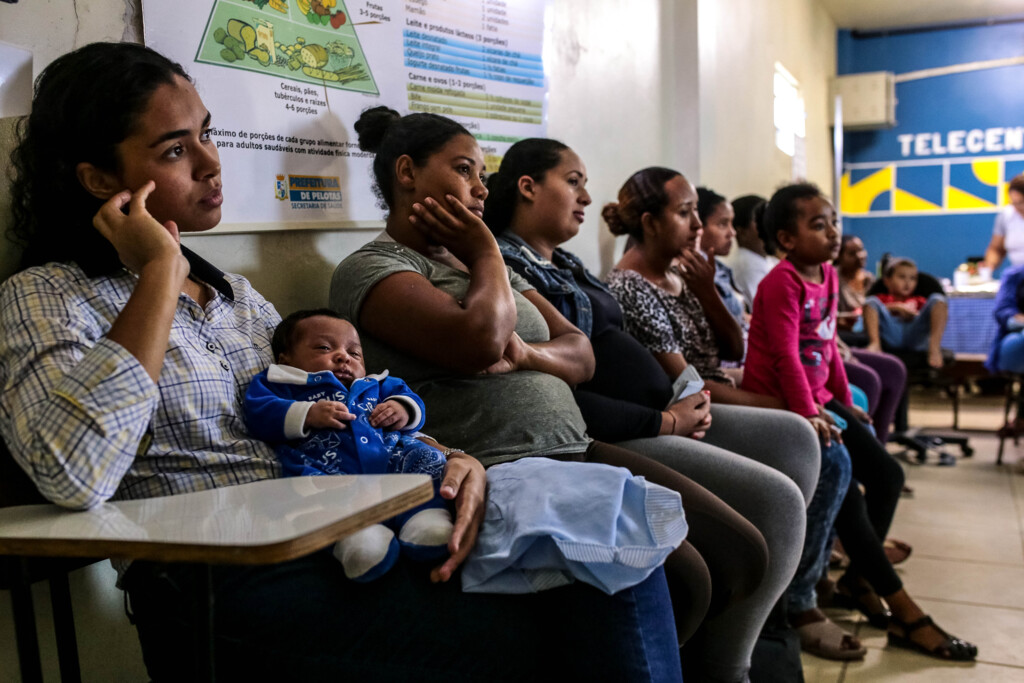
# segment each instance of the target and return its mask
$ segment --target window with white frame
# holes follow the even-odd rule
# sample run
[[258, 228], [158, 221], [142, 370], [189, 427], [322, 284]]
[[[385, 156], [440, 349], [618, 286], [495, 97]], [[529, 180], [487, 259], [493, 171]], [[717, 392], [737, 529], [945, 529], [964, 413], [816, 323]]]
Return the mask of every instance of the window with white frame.
[[806, 134], [805, 125], [806, 115], [803, 97], [800, 92], [799, 83], [785, 67], [776, 61], [774, 79], [774, 122], [776, 134], [776, 145], [783, 152], [792, 157], [797, 152], [797, 138], [804, 138]]

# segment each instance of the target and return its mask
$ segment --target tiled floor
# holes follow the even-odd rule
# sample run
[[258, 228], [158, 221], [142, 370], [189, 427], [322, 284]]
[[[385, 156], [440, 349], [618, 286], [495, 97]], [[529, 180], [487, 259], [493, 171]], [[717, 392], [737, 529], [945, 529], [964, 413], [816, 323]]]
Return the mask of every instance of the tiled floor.
[[[1003, 467], [995, 466], [997, 439], [989, 433], [970, 432], [971, 442], [977, 451], [972, 459], [959, 458], [956, 467], [906, 465], [908, 485], [914, 487], [914, 497], [901, 499], [891, 535], [914, 545], [913, 555], [898, 568], [910, 594], [947, 630], [977, 644], [980, 649], [976, 664], [946, 663], [904, 650], [886, 647], [885, 633], [872, 627], [851, 612], [830, 611], [830, 616], [857, 633], [869, 650], [863, 662], [844, 664], [804, 655], [804, 672], [807, 683], [840, 683], [886, 680], [943, 682], [984, 681], [988, 683], [1024, 680], [1024, 475], [1017, 472], [1016, 461], [1024, 455], [1024, 440], [1017, 450], [1008, 442]], [[988, 428], [1002, 420], [998, 399], [970, 400], [960, 419], [963, 427]], [[911, 424], [949, 425], [949, 405], [921, 402], [919, 397], [911, 414]]]

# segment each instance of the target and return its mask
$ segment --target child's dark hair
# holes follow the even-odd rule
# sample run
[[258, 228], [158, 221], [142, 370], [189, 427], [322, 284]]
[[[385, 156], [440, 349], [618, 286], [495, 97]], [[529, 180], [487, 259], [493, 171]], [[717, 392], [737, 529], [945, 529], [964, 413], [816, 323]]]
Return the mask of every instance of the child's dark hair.
[[488, 194], [485, 204], [483, 220], [496, 236], [507, 230], [511, 223], [519, 196], [518, 182], [521, 177], [528, 176], [537, 182], [541, 182], [548, 171], [557, 166], [561, 162], [562, 152], [570, 148], [557, 140], [545, 138], [529, 138], [518, 141], [507, 150], [498, 171], [490, 175], [487, 181]]
[[347, 321], [348, 320], [330, 308], [320, 308], [316, 309], [307, 309], [296, 311], [284, 318], [274, 331], [271, 342], [271, 349], [276, 362], [282, 354], [290, 350], [294, 341], [295, 330], [299, 323], [312, 317], [323, 316]]
[[613, 235], [626, 234], [634, 238], [639, 243], [643, 243], [643, 232], [642, 217], [644, 213], [659, 214], [668, 203], [668, 194], [665, 189], [666, 182], [682, 174], [677, 171], [663, 167], [648, 167], [633, 174], [619, 190], [617, 203], [609, 203], [603, 207], [601, 214]]
[[85, 161], [104, 171], [118, 172], [121, 162], [116, 153], [116, 146], [132, 134], [153, 93], [162, 85], [172, 84], [177, 77], [192, 81], [180, 65], [141, 45], [129, 43], [93, 43], [61, 56], [48, 65], [36, 79], [31, 113], [18, 122], [18, 143], [12, 155], [13, 179], [11, 192], [13, 220], [12, 237], [26, 248], [22, 258], [22, 268], [51, 261], [76, 262], [91, 276], [115, 272], [121, 266], [114, 247], [91, 225], [92, 218], [104, 202], [83, 188], [77, 176], [77, 165]]
[[726, 202], [726, 198], [710, 189], [705, 187], [697, 187], [698, 201], [698, 215], [702, 223], [706, 225], [708, 219], [719, 205]]
[[916, 263], [912, 259], [905, 257], [891, 257], [885, 261], [883, 268], [883, 277], [888, 278], [893, 276], [897, 268], [904, 267], [909, 267], [917, 271]]
[[374, 153], [373, 171], [375, 179], [374, 191], [386, 208], [392, 208], [394, 184], [395, 162], [401, 155], [408, 155], [417, 167], [423, 166], [431, 156], [453, 138], [459, 135], [472, 135], [462, 125], [443, 116], [427, 113], [415, 113], [404, 116], [384, 105], [364, 110], [355, 124], [360, 150]]
[[775, 192], [765, 208], [763, 222], [766, 233], [773, 237], [780, 231], [785, 231], [791, 234], [795, 232], [799, 213], [798, 201], [821, 197], [824, 196], [818, 187], [812, 183], [806, 182], [799, 182], [781, 187]]
[[755, 218], [755, 214], [757, 210], [767, 203], [766, 199], [758, 195], [743, 195], [731, 201], [734, 212], [734, 225], [739, 229], [744, 229], [748, 227]]

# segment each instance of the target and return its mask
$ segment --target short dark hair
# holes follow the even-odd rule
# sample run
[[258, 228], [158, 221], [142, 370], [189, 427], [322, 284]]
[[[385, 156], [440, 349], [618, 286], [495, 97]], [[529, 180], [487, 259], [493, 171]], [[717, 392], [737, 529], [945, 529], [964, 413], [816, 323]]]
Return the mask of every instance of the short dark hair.
[[11, 190], [13, 219], [12, 237], [26, 247], [22, 260], [22, 268], [51, 261], [75, 262], [90, 275], [109, 274], [121, 267], [114, 247], [90, 223], [104, 201], [90, 194], [77, 179], [77, 165], [85, 161], [105, 171], [118, 172], [121, 161], [116, 157], [116, 146], [131, 135], [153, 94], [162, 85], [173, 84], [176, 77], [192, 81], [181, 66], [149, 48], [133, 43], [92, 43], [57, 58], [40, 73], [35, 82], [31, 113], [18, 121], [18, 144], [11, 157], [14, 174]]
[[741, 228], [747, 228], [755, 218], [757, 210], [767, 202], [765, 198], [758, 195], [743, 195], [731, 201], [734, 212], [734, 226]]
[[825, 196], [815, 184], [804, 181], [786, 185], [778, 189], [769, 201], [765, 209], [763, 220], [766, 233], [774, 238], [779, 231], [785, 231], [791, 234], [795, 232], [799, 211], [797, 203], [802, 200], [806, 200]]
[[290, 350], [295, 340], [295, 330], [300, 322], [313, 317], [324, 316], [350, 322], [331, 308], [318, 308], [316, 309], [307, 309], [296, 311], [284, 318], [274, 331], [271, 342], [271, 348], [275, 361], [279, 360], [280, 356]]
[[883, 277], [886, 278], [890, 277], [894, 274], [896, 269], [900, 267], [908, 267], [912, 268], [916, 271], [918, 270], [916, 264], [912, 259], [905, 257], [890, 257], [885, 263], [883, 273]]
[[525, 175], [537, 182], [541, 182], [547, 172], [561, 163], [562, 153], [570, 147], [559, 141], [547, 138], [527, 138], [514, 143], [506, 152], [497, 171], [487, 178], [488, 195], [485, 204], [483, 220], [495, 235], [500, 235], [510, 226], [519, 197], [518, 180]]
[[393, 208], [395, 162], [401, 155], [408, 155], [417, 167], [423, 166], [431, 155], [438, 151], [450, 140], [459, 135], [471, 135], [467, 129], [460, 124], [446, 117], [429, 113], [415, 113], [404, 116], [384, 105], [364, 110], [354, 125], [361, 150], [375, 153], [372, 169], [375, 179], [374, 191], [385, 207]]

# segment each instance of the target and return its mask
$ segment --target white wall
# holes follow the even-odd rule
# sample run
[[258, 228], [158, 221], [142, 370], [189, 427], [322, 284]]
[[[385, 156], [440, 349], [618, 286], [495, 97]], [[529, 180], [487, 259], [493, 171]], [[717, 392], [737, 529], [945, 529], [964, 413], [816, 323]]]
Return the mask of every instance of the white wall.
[[[808, 174], [824, 187], [830, 187], [824, 79], [835, 71], [835, 28], [813, 0], [552, 0], [545, 56], [550, 78], [549, 134], [577, 149], [587, 166], [594, 200], [580, 234], [569, 245], [594, 270], [606, 270], [614, 259], [615, 243], [599, 219], [599, 211], [632, 172], [654, 164], [678, 168], [696, 182], [706, 182], [730, 196], [749, 191], [767, 192], [788, 176], [788, 159], [774, 152], [771, 118], [772, 61], [779, 59], [800, 79], [808, 98]], [[185, 238], [186, 243], [223, 268], [246, 275], [282, 312], [325, 303], [333, 265], [372, 236], [374, 229], [195, 236]], [[14, 5], [0, 3], [0, 40], [35, 50], [35, 73], [58, 55], [95, 40], [138, 40], [141, 24], [138, 0], [24, 0]], [[75, 573], [73, 588], [85, 680], [138, 680], [145, 679], [134, 632], [124, 620], [108, 563]], [[17, 679], [9, 602], [0, 594], [0, 681]], [[57, 680], [50, 635], [43, 634], [47, 680]]]
[[828, 101], [828, 80], [836, 74], [836, 25], [817, 0], [699, 0], [700, 62], [700, 182], [728, 197], [751, 193], [769, 196], [779, 185], [791, 179], [791, 159], [774, 145], [773, 100], [774, 62], [779, 61], [800, 82], [807, 112], [807, 177], [830, 195], [832, 186], [832, 148]]

